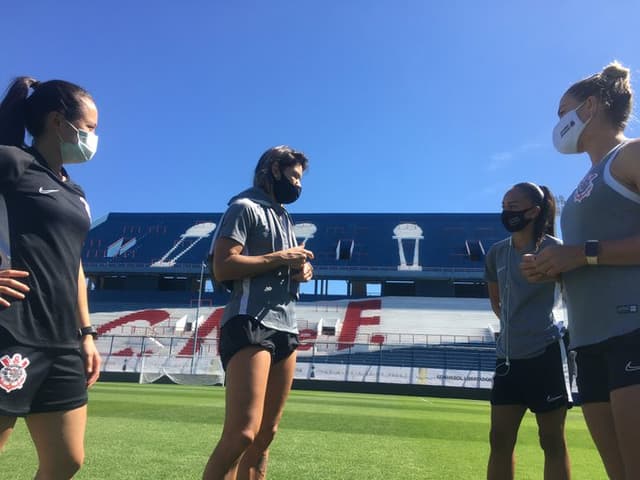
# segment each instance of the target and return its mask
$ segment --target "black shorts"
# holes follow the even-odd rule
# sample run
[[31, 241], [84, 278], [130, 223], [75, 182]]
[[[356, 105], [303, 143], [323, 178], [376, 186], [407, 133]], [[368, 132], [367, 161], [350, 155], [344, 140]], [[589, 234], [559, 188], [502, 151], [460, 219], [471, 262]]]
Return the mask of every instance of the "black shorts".
[[562, 407], [571, 407], [572, 403], [566, 351], [564, 341], [560, 340], [548, 346], [541, 355], [528, 359], [511, 359], [508, 368], [505, 363], [505, 359], [497, 359], [491, 394], [491, 405], [523, 405], [529, 408], [533, 413], [542, 413], [549, 412]]
[[70, 350], [50, 349], [20, 345], [2, 330], [0, 341], [0, 415], [14, 417], [37, 413], [71, 410], [85, 405], [88, 401], [84, 362], [79, 350]]
[[254, 317], [247, 315], [238, 315], [229, 319], [221, 329], [220, 335], [219, 350], [222, 364], [225, 371], [230, 360], [238, 351], [249, 346], [258, 346], [270, 352], [274, 364], [289, 357], [297, 348], [299, 344], [298, 336], [292, 333], [279, 331], [264, 326]]
[[625, 335], [614, 337], [600, 343], [576, 348], [577, 376], [576, 382], [582, 403], [610, 402], [610, 392], [616, 389], [633, 385], [640, 384], [640, 330], [636, 330]]

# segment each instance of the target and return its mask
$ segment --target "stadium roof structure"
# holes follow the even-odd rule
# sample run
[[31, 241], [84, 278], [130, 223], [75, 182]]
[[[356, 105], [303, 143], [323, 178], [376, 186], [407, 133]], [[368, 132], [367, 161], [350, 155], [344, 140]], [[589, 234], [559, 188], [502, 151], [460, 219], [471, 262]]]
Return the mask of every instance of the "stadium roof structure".
[[[330, 213], [312, 214], [292, 213], [297, 239], [315, 253], [314, 268], [316, 278], [410, 280], [449, 279], [482, 279], [485, 253], [492, 244], [508, 235], [501, 224], [499, 214], [473, 213]], [[190, 275], [199, 274], [208, 253], [213, 235], [222, 213], [110, 213], [92, 226], [85, 243], [82, 256], [85, 272], [96, 274], [175, 274]]]

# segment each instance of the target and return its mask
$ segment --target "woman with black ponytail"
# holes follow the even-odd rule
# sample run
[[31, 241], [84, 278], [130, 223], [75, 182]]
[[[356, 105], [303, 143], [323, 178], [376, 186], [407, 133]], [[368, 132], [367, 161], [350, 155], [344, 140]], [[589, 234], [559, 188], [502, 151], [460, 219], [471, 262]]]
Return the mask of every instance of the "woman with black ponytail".
[[[19, 77], [11, 84], [0, 106], [0, 195], [4, 207], [0, 221], [0, 249], [4, 249], [0, 271], [0, 450], [7, 441], [18, 417], [24, 417], [38, 454], [39, 466], [36, 479], [67, 479], [73, 477], [84, 461], [84, 438], [87, 410], [87, 390], [98, 378], [101, 360], [94, 343], [96, 331], [90, 324], [85, 277], [80, 259], [82, 245], [90, 226], [89, 208], [82, 188], [72, 181], [63, 165], [69, 163], [82, 163], [92, 158], [96, 151], [98, 138], [95, 134], [98, 118], [96, 105], [88, 92], [74, 84], [59, 79], [40, 83], [29, 77]], [[33, 140], [30, 146], [25, 145], [25, 130]]]
[[562, 330], [554, 321], [553, 309], [555, 302], [555, 281], [531, 283], [523, 276], [520, 265], [524, 257], [562, 243], [554, 236], [555, 200], [548, 188], [525, 182], [514, 185], [504, 196], [503, 203], [502, 221], [510, 236], [492, 246], [486, 257], [485, 273], [492, 309], [500, 321], [500, 331], [497, 341], [497, 358], [491, 397], [491, 410], [490, 453], [487, 478], [492, 479], [513, 479], [515, 465], [514, 450], [520, 423], [528, 408], [536, 415], [541, 446], [545, 457], [544, 479], [570, 479], [570, 465], [564, 433], [566, 412], [572, 401], [569, 380], [565, 373], [567, 359]]

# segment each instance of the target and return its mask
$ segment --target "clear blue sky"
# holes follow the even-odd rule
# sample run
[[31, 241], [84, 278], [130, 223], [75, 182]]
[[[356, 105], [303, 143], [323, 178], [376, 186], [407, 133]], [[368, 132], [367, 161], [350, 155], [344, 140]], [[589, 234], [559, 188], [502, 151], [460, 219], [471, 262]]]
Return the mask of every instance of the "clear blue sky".
[[[301, 199], [289, 209], [295, 212], [498, 212], [503, 192], [513, 183], [526, 180], [548, 185], [557, 195], [568, 195], [589, 166], [586, 156], [563, 156], [555, 152], [550, 140], [559, 98], [572, 82], [597, 71], [614, 58], [631, 67], [636, 88], [640, 74], [637, 21], [640, 16], [640, 4], [633, 1], [542, 0], [537, 2], [392, 0], [148, 1], [54, 2], [39, 0], [2, 3], [0, 80], [3, 89], [15, 75], [31, 75], [42, 81], [58, 77], [81, 84], [93, 94], [100, 112], [98, 155], [87, 165], [70, 167], [70, 174], [85, 187], [95, 219], [109, 212], [222, 212], [229, 197], [250, 184], [256, 160], [267, 147], [284, 143], [306, 152], [311, 162]], [[637, 119], [626, 133], [640, 135]]]

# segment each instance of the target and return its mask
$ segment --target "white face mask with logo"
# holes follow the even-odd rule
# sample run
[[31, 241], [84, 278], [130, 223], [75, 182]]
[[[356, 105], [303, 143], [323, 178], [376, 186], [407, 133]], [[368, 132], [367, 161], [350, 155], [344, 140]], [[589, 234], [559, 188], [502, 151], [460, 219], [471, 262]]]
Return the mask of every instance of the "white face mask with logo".
[[69, 122], [65, 120], [77, 133], [77, 143], [66, 142], [61, 140], [60, 149], [61, 147], [61, 157], [64, 164], [83, 163], [90, 160], [96, 154], [98, 143], [98, 136], [91, 132], [77, 129], [76, 127]]
[[560, 153], [569, 154], [578, 153], [578, 143], [581, 135], [584, 129], [591, 120], [590, 117], [585, 123], [578, 117], [577, 110], [583, 106], [585, 102], [583, 102], [574, 109], [566, 113], [559, 120], [553, 131], [552, 137], [554, 146]]

